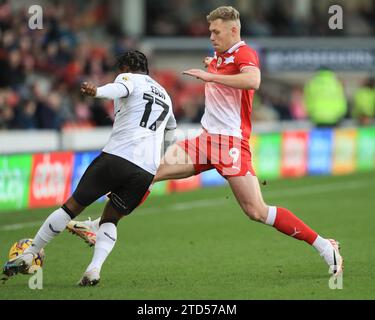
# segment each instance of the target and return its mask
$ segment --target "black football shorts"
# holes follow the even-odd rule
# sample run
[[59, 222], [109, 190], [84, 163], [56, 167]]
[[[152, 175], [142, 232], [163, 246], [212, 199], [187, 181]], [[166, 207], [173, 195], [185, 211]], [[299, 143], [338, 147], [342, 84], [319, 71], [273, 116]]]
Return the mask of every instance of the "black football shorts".
[[124, 215], [128, 215], [139, 205], [149, 188], [154, 176], [150, 173], [127, 160], [118, 156], [103, 152], [96, 157], [86, 170], [72, 196], [81, 206], [88, 206], [102, 196], [107, 194], [114, 208], [120, 213]]

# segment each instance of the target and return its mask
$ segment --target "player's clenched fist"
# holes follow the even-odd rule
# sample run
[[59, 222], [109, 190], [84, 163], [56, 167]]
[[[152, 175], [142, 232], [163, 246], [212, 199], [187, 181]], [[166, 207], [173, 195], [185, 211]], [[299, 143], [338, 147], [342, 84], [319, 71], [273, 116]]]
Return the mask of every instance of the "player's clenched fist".
[[95, 85], [89, 82], [83, 82], [81, 85], [81, 92], [85, 95], [92, 96], [96, 96], [97, 88]]
[[213, 59], [213, 57], [205, 57], [203, 61], [202, 61], [205, 68], [207, 68]]

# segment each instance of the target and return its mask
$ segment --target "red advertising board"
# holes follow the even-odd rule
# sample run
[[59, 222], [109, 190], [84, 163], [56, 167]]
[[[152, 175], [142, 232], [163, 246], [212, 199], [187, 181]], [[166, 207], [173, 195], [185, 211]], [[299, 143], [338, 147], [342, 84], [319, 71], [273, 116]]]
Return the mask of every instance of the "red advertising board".
[[33, 154], [31, 177], [30, 190], [29, 207], [32, 208], [54, 206], [63, 204], [66, 199], [70, 196], [71, 190], [71, 185], [73, 162], [73, 152], [57, 152], [55, 153]]
[[303, 131], [295, 131], [293, 132], [284, 132], [282, 135], [282, 161], [281, 172], [282, 176], [287, 177], [293, 177], [302, 176], [306, 175], [307, 171], [307, 164], [308, 160], [307, 156], [308, 148], [308, 133]]

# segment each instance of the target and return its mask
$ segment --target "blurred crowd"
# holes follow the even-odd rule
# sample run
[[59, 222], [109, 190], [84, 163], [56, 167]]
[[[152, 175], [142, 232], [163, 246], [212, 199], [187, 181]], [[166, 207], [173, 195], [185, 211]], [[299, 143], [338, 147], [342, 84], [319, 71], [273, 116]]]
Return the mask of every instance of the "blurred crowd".
[[[134, 39], [125, 36], [113, 27], [107, 1], [97, 0], [88, 2], [76, 1], [50, 3], [43, 6], [43, 29], [35, 31], [28, 28], [29, 15], [25, 9], [13, 10], [10, 1], [0, 0], [0, 129], [58, 129], [112, 125], [113, 118], [113, 101], [83, 97], [79, 90], [81, 82], [89, 80], [96, 84], [112, 82], [116, 75], [115, 62], [116, 56], [127, 49], [139, 47]], [[274, 120], [303, 119], [308, 116], [305, 108], [303, 87], [284, 85], [265, 78], [261, 89], [254, 98], [254, 118], [261, 120]], [[198, 123], [204, 111], [204, 86], [201, 82], [183, 80], [174, 70], [155, 70], [150, 63], [151, 76], [161, 83], [171, 95], [177, 120], [181, 123]], [[147, 8], [155, 19], [150, 22], [155, 34], [171, 35], [176, 34], [194, 35], [205, 34], [207, 30], [206, 22], [201, 20], [201, 15], [194, 15], [198, 0], [171, 1], [158, 2], [160, 15], [151, 12], [156, 1], [149, 0]], [[173, 30], [162, 19], [170, 19], [179, 15], [182, 9], [190, 25]], [[172, 22], [175, 27], [184, 23], [184, 19]], [[274, 24], [275, 20], [265, 16], [264, 20]], [[271, 25], [271, 35], [279, 28]], [[170, 6], [168, 11], [162, 10], [164, 5]], [[373, 84], [366, 84], [374, 92]], [[202, 6], [209, 6], [203, 2], [198, 3]], [[209, 1], [211, 9], [214, 1]], [[249, 25], [249, 30], [257, 30]], [[348, 110], [347, 114], [357, 114]], [[251, 23], [258, 23], [256, 19]], [[284, 25], [282, 21], [278, 24]]]
[[88, 40], [89, 32], [94, 25], [106, 23], [105, 9], [100, 2], [94, 2], [79, 17], [74, 14], [78, 8], [68, 4], [47, 5], [43, 7], [43, 30], [29, 30], [27, 8], [19, 10], [12, 10], [10, 1], [1, 1], [0, 9], [0, 128], [32, 129], [36, 128], [49, 129], [59, 129], [68, 124], [95, 125], [111, 124], [108, 111], [110, 107], [100, 101], [84, 99], [79, 93], [79, 85], [83, 80], [88, 78], [97, 83], [113, 81], [113, 48], [104, 47]]
[[[79, 15], [74, 14], [80, 11], [79, 4], [61, 2], [56, 4], [44, 5], [43, 10], [43, 29], [35, 31], [28, 28], [28, 14], [25, 10], [12, 10], [10, 1], [0, 1], [0, 129], [62, 129], [80, 127], [107, 126], [113, 123], [113, 102], [109, 100], [88, 98], [81, 95], [79, 88], [82, 81], [90, 81], [98, 85], [112, 82], [116, 76], [116, 56], [125, 50], [137, 48], [138, 45], [134, 39], [122, 35], [118, 32], [98, 26], [108, 26], [108, 8], [105, 1], [91, 1]], [[202, 83], [183, 82], [174, 70], [154, 70], [151, 63], [150, 68], [151, 76], [165, 86], [172, 97], [177, 118], [183, 122], [198, 122], [202, 112], [204, 87]]]
[[[208, 35], [205, 16], [202, 12], [208, 13], [214, 8], [221, 5], [231, 5], [239, 9], [241, 13], [242, 33], [246, 36], [256, 37], [281, 36], [375, 36], [375, 0], [347, 0], [325, 1], [297, 0], [266, 0], [262, 1], [252, 0], [209, 0], [205, 1], [197, 0], [166, 0], [162, 1], [148, 0], [147, 23], [147, 33], [156, 36], [204, 36]], [[345, 29], [333, 31], [329, 29], [327, 21], [329, 17], [328, 8], [333, 4], [342, 6], [345, 16]], [[297, 1], [308, 4], [304, 7], [295, 5]]]
[[341, 124], [344, 119], [351, 119], [360, 125], [371, 125], [375, 124], [375, 77], [364, 78], [361, 82], [356, 85], [354, 90], [349, 95], [349, 91], [342, 78], [339, 78], [335, 72], [325, 68], [323, 68], [313, 73], [311, 77], [304, 83], [299, 84], [277, 81], [264, 77], [259, 91], [257, 91], [254, 97], [253, 108], [253, 119], [260, 121], [301, 120], [310, 120], [315, 126], [322, 127], [333, 127]]

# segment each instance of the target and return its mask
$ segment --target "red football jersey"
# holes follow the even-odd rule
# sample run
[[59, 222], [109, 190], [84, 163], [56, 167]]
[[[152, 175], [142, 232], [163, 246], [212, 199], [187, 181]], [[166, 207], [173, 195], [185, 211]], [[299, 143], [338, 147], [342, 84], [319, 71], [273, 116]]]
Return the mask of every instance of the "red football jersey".
[[[250, 119], [252, 110], [252, 103], [254, 90], [236, 89], [220, 84], [209, 82], [205, 84], [205, 112], [201, 121], [203, 127], [211, 134], [220, 134], [238, 137], [244, 139], [249, 139], [251, 130], [251, 123]], [[219, 54], [215, 52], [215, 56], [208, 67], [208, 72], [226, 75], [231, 75], [240, 73], [246, 67], [255, 67], [260, 68], [259, 61], [256, 51], [246, 45], [244, 41], [240, 41], [224, 53]]]

